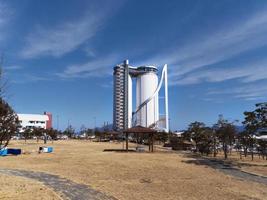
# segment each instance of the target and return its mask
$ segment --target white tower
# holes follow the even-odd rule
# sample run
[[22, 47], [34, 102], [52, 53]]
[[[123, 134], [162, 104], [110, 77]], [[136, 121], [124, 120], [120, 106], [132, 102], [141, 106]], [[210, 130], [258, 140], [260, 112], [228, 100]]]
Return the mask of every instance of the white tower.
[[[162, 72], [160, 81], [158, 83], [158, 69], [153, 66], [148, 66], [134, 67], [130, 66], [127, 59], [123, 64], [117, 65], [114, 69], [114, 95], [113, 118], [113, 122], [114, 130], [119, 131], [124, 130], [133, 126], [138, 126], [148, 127], [156, 129], [163, 130], [167, 132], [169, 131], [168, 108], [168, 93], [167, 70], [167, 65], [164, 65]], [[159, 92], [163, 84], [163, 79], [165, 85], [164, 89], [165, 93], [164, 98], [165, 102], [164, 109], [164, 117], [160, 117], [159, 110]], [[132, 114], [132, 96], [133, 86], [132, 82], [135, 77], [136, 81], [136, 110]]]
[[[141, 105], [141, 104], [151, 97], [156, 90], [158, 85], [158, 78], [157, 73], [158, 69], [153, 66], [141, 66], [143, 67], [138, 67], [137, 70], [141, 72], [137, 77], [136, 84], [136, 111]], [[158, 98], [158, 94], [156, 94], [153, 98], [136, 113], [137, 117], [137, 124], [135, 125], [139, 125], [144, 127], [148, 127], [156, 123], [159, 119]]]

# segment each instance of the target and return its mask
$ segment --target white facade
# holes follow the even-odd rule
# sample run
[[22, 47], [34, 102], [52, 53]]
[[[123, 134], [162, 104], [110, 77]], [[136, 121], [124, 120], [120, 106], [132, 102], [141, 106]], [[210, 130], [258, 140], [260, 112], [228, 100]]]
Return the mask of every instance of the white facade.
[[132, 125], [132, 101], [133, 103], [132, 98], [132, 79], [130, 75], [128, 75], [128, 127], [129, 129]]
[[255, 136], [256, 139], [261, 140], [267, 141], [267, 135], [264, 135], [260, 136]]
[[48, 122], [49, 118], [47, 115], [43, 114], [17, 114], [18, 116], [19, 121], [21, 126], [21, 130], [19, 131], [23, 131], [23, 129], [28, 128], [41, 128], [46, 129], [47, 125], [47, 120]]
[[[136, 108], [138, 109], [140, 105], [152, 96], [156, 90], [158, 85], [158, 77], [156, 73], [154, 72], [146, 72], [148, 73], [141, 74], [137, 77], [136, 88]], [[148, 102], [145, 106], [143, 106], [137, 114], [137, 125], [143, 126], [144, 127], [148, 127], [152, 125], [157, 123], [159, 119], [158, 97], [158, 94], [156, 94], [153, 98], [153, 99]]]
[[[137, 67], [137, 70], [144, 72], [137, 76], [137, 107], [134, 113], [136, 117], [136, 124], [134, 125], [139, 125], [165, 131], [165, 132], [169, 132], [169, 125], [168, 102], [168, 89], [167, 68], [167, 64], [165, 64], [162, 70], [161, 77], [158, 84], [157, 68], [152, 66]], [[159, 91], [164, 83], [164, 115], [159, 116]]]
[[256, 135], [255, 138], [259, 140], [262, 140], [267, 141], [267, 129], [261, 129], [263, 130], [259, 130]]

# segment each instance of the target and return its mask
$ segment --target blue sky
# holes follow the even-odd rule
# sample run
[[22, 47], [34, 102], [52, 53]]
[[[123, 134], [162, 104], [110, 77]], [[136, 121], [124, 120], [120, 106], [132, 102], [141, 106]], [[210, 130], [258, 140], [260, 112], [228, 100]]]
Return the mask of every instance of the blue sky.
[[96, 0], [75, 0], [71, 1], [57, 0], [42, 1], [38, 0], [0, 0], [0, 51], [4, 56], [4, 64], [5, 76], [9, 83], [7, 99], [18, 113], [41, 113], [45, 111], [53, 112], [55, 129], [57, 115], [59, 120], [59, 128], [65, 129], [69, 121], [78, 131], [82, 124], [88, 127], [93, 127], [95, 116], [98, 127], [102, 125], [104, 121], [112, 122], [112, 78], [113, 66], [128, 58], [133, 65], [153, 64], [160, 67], [167, 62], [169, 68], [169, 101], [171, 129], [184, 129], [191, 122], [196, 120], [204, 122], [209, 125], [215, 122], [219, 114], [223, 114], [228, 120], [243, 120], [243, 111], [253, 109], [256, 102], [267, 101], [267, 2], [262, 0], [219, 1], [207, 0], [182, 1], [170, 0], [166, 1], [156, 0], [137, 1], [117, 0], [110, 1]]

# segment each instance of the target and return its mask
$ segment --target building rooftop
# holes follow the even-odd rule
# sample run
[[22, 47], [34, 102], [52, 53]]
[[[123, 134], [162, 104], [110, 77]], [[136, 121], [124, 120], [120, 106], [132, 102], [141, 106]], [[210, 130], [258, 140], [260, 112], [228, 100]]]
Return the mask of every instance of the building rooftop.
[[39, 121], [48, 121], [49, 119], [47, 115], [43, 114], [17, 114], [20, 121], [21, 120], [25, 120], [32, 121], [30, 120], [34, 121], [38, 120]]

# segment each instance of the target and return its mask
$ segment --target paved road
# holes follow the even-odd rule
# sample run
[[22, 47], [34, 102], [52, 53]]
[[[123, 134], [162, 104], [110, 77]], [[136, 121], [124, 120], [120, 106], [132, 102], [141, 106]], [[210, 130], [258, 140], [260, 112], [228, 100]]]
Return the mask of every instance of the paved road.
[[23, 170], [9, 169], [0, 169], [0, 173], [8, 175], [25, 177], [28, 178], [36, 180], [51, 188], [60, 195], [63, 199], [76, 200], [116, 200], [114, 197], [108, 196], [89, 187], [87, 185], [79, 184], [67, 179], [59, 177], [59, 176], [46, 173], [42, 172], [36, 172]]
[[211, 159], [202, 157], [194, 157], [192, 160], [184, 161], [186, 163], [200, 165], [205, 165], [211, 167], [224, 173], [225, 174], [230, 175], [239, 179], [257, 182], [260, 183], [267, 185], [267, 177], [261, 176], [246, 172], [242, 171], [241, 169], [234, 166], [230, 164], [226, 164], [224, 161], [220, 160]]

